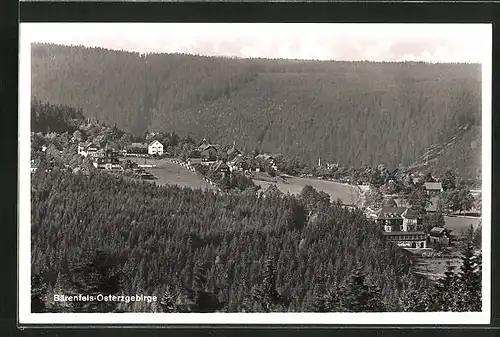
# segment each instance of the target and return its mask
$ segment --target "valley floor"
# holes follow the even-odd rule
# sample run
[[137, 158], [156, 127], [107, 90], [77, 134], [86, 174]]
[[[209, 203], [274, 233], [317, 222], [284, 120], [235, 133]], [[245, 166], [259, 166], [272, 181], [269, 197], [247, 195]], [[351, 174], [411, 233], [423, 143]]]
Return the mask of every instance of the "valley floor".
[[[286, 182], [279, 182], [275, 183], [282, 193], [299, 194], [306, 185], [310, 185], [317, 190], [325, 192], [329, 194], [333, 202], [340, 198], [344, 204], [353, 205], [357, 204], [360, 198], [360, 194], [358, 189], [356, 186], [339, 183], [336, 182], [311, 178], [293, 177], [288, 177]], [[269, 185], [274, 184], [267, 181], [258, 180], [254, 180], [255, 183], [260, 186], [263, 190], [267, 189]]]
[[[156, 182], [160, 185], [176, 185], [180, 187], [188, 187], [196, 189], [198, 188], [205, 189], [214, 189], [214, 187], [204, 180], [201, 176], [178, 164], [171, 162], [171, 159], [167, 158], [163, 159], [146, 159], [146, 165], [156, 165], [156, 167], [146, 168], [146, 170], [157, 178]], [[142, 160], [139, 164], [143, 164]]]

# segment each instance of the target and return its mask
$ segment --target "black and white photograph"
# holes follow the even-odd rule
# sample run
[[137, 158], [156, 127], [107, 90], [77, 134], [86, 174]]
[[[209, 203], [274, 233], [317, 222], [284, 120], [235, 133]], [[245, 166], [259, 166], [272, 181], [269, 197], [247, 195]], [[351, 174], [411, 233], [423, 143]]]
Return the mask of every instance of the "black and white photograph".
[[491, 143], [491, 69], [492, 25], [481, 24], [237, 23], [20, 23], [19, 191], [19, 313], [20, 323], [241, 324], [483, 324], [490, 323]]

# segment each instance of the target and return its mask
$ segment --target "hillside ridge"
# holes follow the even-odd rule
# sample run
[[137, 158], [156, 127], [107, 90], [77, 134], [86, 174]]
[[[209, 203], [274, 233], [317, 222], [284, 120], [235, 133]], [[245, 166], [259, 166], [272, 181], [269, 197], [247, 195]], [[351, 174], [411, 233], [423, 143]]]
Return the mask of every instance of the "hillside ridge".
[[236, 143], [238, 147], [274, 153], [279, 152], [310, 164], [320, 161], [356, 166], [384, 164], [392, 166], [415, 164], [415, 158], [421, 158], [431, 146], [453, 136], [454, 131], [465, 125], [480, 126], [480, 66], [472, 64], [381, 63], [369, 62], [243, 59], [175, 54], [143, 54], [92, 48], [34, 44], [32, 54], [32, 95], [40, 100], [82, 108], [85, 114], [137, 135], [150, 131], [174, 131], [181, 135], [190, 135], [196, 138], [206, 137], [225, 145]]

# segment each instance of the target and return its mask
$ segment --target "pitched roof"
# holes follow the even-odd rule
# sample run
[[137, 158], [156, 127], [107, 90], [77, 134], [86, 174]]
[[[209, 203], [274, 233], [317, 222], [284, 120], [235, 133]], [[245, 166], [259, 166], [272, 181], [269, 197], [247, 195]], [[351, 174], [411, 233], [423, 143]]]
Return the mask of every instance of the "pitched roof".
[[200, 151], [204, 151], [209, 149], [210, 148], [218, 149], [217, 148], [215, 145], [211, 144], [203, 144], [198, 147], [199, 152]]
[[242, 152], [237, 149], [233, 147], [227, 151], [227, 155], [230, 156], [234, 154], [238, 154]]
[[441, 235], [448, 233], [446, 232], [451, 232], [448, 229], [439, 227], [434, 227], [430, 230], [429, 234], [432, 236], [443, 236]]
[[130, 145], [126, 147], [129, 148], [147, 148], [148, 146], [148, 144], [146, 143], [133, 143]]
[[407, 210], [407, 208], [403, 207], [382, 207], [376, 214], [376, 218], [379, 219], [387, 219], [402, 218], [401, 214]]
[[416, 219], [420, 217], [417, 211], [410, 209], [412, 208], [408, 208], [400, 215], [408, 219]]
[[436, 190], [440, 191], [442, 188], [442, 183], [440, 182], [427, 182], [423, 185], [425, 185], [426, 190]]
[[229, 168], [223, 161], [219, 161], [214, 167], [214, 171], [216, 171], [222, 169], [229, 169]]
[[244, 162], [244, 158], [243, 158], [239, 156], [236, 157], [230, 161], [229, 162], [230, 165], [235, 165], [239, 163]]
[[256, 156], [256, 158], [261, 159], [267, 160], [272, 159], [274, 158], [270, 155], [266, 154], [260, 154]]
[[150, 141], [149, 146], [150, 146], [156, 143], [158, 143], [158, 144], [163, 146], [163, 144], [162, 144], [157, 140], [155, 140], [151, 142]]

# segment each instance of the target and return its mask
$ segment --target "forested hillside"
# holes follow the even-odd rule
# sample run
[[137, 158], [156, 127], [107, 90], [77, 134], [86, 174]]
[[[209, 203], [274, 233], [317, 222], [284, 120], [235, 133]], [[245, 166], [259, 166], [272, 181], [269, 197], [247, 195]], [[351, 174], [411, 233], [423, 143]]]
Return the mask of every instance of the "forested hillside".
[[[470, 249], [464, 256], [463, 276], [455, 280], [452, 273], [436, 288], [418, 280], [411, 270], [411, 259], [404, 250], [385, 242], [378, 228], [358, 210], [350, 211], [337, 204], [330, 205], [327, 198], [307, 186], [298, 197], [272, 194], [260, 199], [254, 193], [240, 194], [216, 194], [212, 192], [174, 187], [162, 187], [145, 182], [133, 182], [103, 173], [76, 174], [55, 168], [50, 173], [39, 170], [32, 175], [32, 303], [34, 311], [70, 312], [129, 311], [221, 311], [230, 312], [259, 311], [385, 311], [480, 310], [480, 271], [474, 271], [476, 261]], [[156, 303], [135, 302], [131, 303], [58, 303], [53, 301], [53, 294], [91, 294], [95, 293], [122, 295], [139, 294], [154, 295], [163, 300]]]
[[[124, 261], [123, 269], [131, 272], [123, 285], [126, 293], [146, 293], [160, 296], [167, 286], [173, 293], [180, 293], [184, 285], [191, 285], [196, 268], [203, 268], [207, 274], [207, 288], [220, 290], [219, 299], [225, 303], [227, 311], [260, 310], [245, 306], [246, 301], [252, 302], [253, 289], [261, 285], [266, 259], [273, 259], [276, 272], [276, 290], [291, 300], [290, 310], [306, 310], [315, 297], [336, 284], [343, 284], [359, 265], [372, 285], [380, 290], [379, 301], [385, 310], [398, 310], [398, 299], [405, 280], [414, 278], [409, 274], [410, 261], [403, 251], [385, 244], [380, 231], [359, 212], [347, 211], [335, 205], [308, 220], [306, 216], [309, 205], [314, 205], [315, 195], [313, 191], [303, 194], [303, 201], [290, 197], [257, 198], [254, 194], [240, 195], [219, 195], [211, 192], [173, 187], [160, 187], [146, 183], [133, 183], [103, 174], [87, 175], [67, 173], [56, 169], [51, 172], [37, 172], [32, 178], [32, 266], [34, 275], [43, 272], [54, 272], [62, 277], [75, 260], [94, 250], [106, 250]], [[134, 308], [144, 312], [152, 308]]]
[[446, 140], [438, 143], [432, 144], [416, 162], [411, 167], [424, 168], [429, 167], [434, 170], [443, 172], [447, 169], [452, 169], [457, 172], [459, 176], [468, 178], [480, 182], [481, 178], [482, 142], [481, 127], [477, 126], [468, 127], [464, 126]]
[[[38, 99], [82, 108], [88, 116], [94, 116], [109, 125], [116, 125], [125, 131], [141, 134], [145, 131], [174, 131], [182, 135], [190, 134], [199, 139], [206, 136], [216, 143], [231, 144], [235, 141], [239, 147], [289, 155], [296, 155], [309, 164], [318, 160], [356, 166], [385, 164], [392, 166], [413, 164], [432, 145], [445, 142], [463, 126], [481, 126], [481, 82], [479, 65], [451, 64], [294, 61], [285, 60], [239, 59], [168, 54], [142, 54], [93, 48], [46, 45], [34, 45], [32, 55], [32, 94]], [[464, 142], [451, 152], [451, 158], [458, 153], [471, 153], [471, 142]]]

